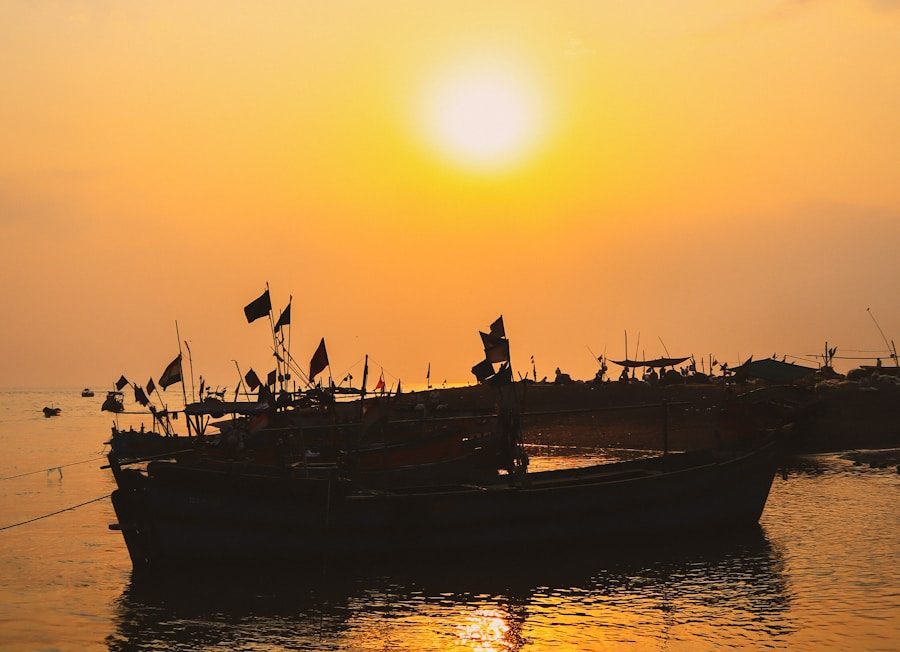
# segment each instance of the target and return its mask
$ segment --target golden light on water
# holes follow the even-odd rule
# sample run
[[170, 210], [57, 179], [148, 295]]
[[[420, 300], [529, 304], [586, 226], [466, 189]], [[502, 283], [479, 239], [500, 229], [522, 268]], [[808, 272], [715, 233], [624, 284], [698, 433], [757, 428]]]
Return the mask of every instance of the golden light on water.
[[422, 131], [427, 142], [440, 155], [458, 166], [478, 172], [497, 172], [509, 169], [527, 160], [535, 151], [545, 135], [547, 118], [542, 99], [534, 81], [524, 72], [508, 64], [479, 61], [457, 66], [436, 75], [425, 90], [421, 110]]
[[465, 622], [457, 626], [458, 637], [460, 646], [464, 649], [479, 652], [497, 652], [514, 648], [510, 642], [510, 627], [506, 619], [506, 614], [496, 609], [482, 608], [471, 613]]

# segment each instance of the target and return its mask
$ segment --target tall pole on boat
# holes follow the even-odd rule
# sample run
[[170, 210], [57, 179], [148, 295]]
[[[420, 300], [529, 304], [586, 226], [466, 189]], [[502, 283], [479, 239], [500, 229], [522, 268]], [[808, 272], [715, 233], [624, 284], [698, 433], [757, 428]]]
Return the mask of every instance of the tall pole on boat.
[[273, 341], [273, 350], [276, 361], [276, 381], [281, 389], [283, 390], [283, 376], [280, 362], [281, 358], [278, 351], [278, 345], [275, 333], [274, 322], [272, 314], [272, 308], [271, 295], [268, 282], [266, 282], [266, 287], [270, 298], [269, 303], [268, 318]]
[[[194, 373], [192, 363], [192, 352], [190, 348], [188, 340], [184, 340], [185, 345], [188, 351], [189, 363], [189, 367], [191, 375], [192, 389], [192, 401], [196, 401], [197, 399], [195, 388], [194, 379]], [[202, 400], [202, 394], [199, 398]], [[202, 393], [202, 386], [201, 388], [201, 395]]]
[[[637, 361], [640, 344], [640, 336], [641, 334], [639, 330], [635, 351], [635, 356], [634, 360]], [[636, 377], [635, 376], [635, 371], [636, 367], [632, 367], [632, 378]], [[626, 354], [627, 356], [627, 351]]]
[[[291, 319], [287, 325], [288, 335], [288, 343], [286, 351], [286, 358], [289, 359], [290, 357], [291, 340], [292, 328], [292, 324], [293, 318], [291, 313]], [[289, 300], [289, 307], [291, 306], [292, 300], [292, 295], [290, 295]], [[286, 363], [285, 363], [289, 371], [290, 367], [287, 361]]]
[[296, 361], [288, 351], [287, 355], [287, 359], [286, 363], [290, 369], [300, 376], [301, 380], [306, 384], [307, 388], [312, 387], [312, 384], [306, 374], [299, 366]]
[[[178, 342], [179, 356], [179, 370], [181, 377], [181, 382], [183, 395], [184, 407], [186, 409], [187, 404], [186, 390], [184, 381], [183, 366], [183, 354], [181, 344], [180, 332], [177, 319], [175, 320], [176, 332], [176, 337]], [[191, 431], [192, 429], [190, 419], [184, 408], [183, 409], [186, 425], [188, 432], [188, 436], [191, 436]]]
[[362, 380], [361, 392], [360, 397], [360, 421], [362, 420], [364, 407], [364, 401], [366, 393], [367, 378], [368, 372], [368, 354], [366, 354], [365, 359]]
[[244, 379], [237, 360], [233, 359], [232, 358], [232, 362], [234, 362], [239, 378], [239, 386], [238, 384], [239, 392], [243, 387], [245, 397], [249, 399], [249, 393], [246, 389], [244, 383]]
[[888, 351], [890, 357], [894, 358], [895, 362], [895, 366], [900, 367], [900, 362], [897, 358], [896, 349], [892, 347], [892, 343], [889, 343], [883, 331], [868, 306], [866, 310], [879, 332], [885, 344]]

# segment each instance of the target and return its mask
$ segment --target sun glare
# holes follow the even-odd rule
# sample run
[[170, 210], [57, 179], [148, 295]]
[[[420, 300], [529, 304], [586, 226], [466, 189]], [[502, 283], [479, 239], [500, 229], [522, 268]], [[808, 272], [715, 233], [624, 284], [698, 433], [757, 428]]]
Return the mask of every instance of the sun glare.
[[434, 148], [458, 165], [481, 171], [497, 171], [509, 168], [524, 161], [534, 149], [540, 137], [542, 118], [537, 93], [522, 75], [501, 67], [493, 68], [470, 66], [464, 69], [455, 70], [438, 78], [426, 94], [424, 117], [426, 137]]

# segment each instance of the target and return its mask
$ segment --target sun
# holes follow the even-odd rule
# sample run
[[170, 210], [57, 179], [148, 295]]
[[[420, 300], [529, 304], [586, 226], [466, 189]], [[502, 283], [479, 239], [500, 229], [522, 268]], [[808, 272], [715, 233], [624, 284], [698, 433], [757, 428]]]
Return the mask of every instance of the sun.
[[524, 162], [536, 147], [542, 134], [543, 124], [542, 106], [533, 82], [523, 74], [506, 66], [469, 65], [450, 70], [437, 77], [425, 94], [423, 117], [425, 136], [432, 147], [455, 164], [469, 169], [488, 172], [505, 170]]

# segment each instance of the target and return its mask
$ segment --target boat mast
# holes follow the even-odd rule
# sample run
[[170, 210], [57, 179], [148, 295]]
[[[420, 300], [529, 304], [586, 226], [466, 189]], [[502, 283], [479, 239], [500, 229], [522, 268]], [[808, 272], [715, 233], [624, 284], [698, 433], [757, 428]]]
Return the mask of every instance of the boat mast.
[[900, 362], [897, 355], [896, 348], [893, 344], [893, 340], [889, 343], [883, 331], [868, 306], [866, 310], [877, 328], [884, 342], [889, 353], [889, 356], [893, 358], [895, 362], [895, 366], [900, 367]]
[[[178, 343], [179, 355], [179, 372], [180, 372], [184, 406], [186, 409], [187, 402], [186, 391], [183, 374], [183, 361], [182, 357], [183, 355], [179, 328], [177, 319], [175, 320], [176, 332], [176, 338]], [[191, 436], [192, 430], [190, 418], [184, 409], [183, 411], [188, 432], [188, 436]]]

